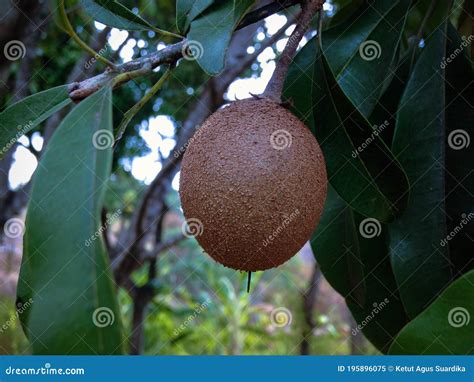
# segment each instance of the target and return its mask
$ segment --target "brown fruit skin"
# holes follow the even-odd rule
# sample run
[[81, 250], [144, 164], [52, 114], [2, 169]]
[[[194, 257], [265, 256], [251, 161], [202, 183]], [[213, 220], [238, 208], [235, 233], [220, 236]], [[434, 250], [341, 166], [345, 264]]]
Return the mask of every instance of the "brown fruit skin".
[[[218, 262], [228, 267], [244, 271], [261, 271], [278, 266], [293, 257], [310, 238], [320, 219], [327, 192], [327, 177], [323, 154], [316, 140], [307, 127], [293, 114], [273, 101], [250, 99], [235, 102], [211, 115], [198, 130], [191, 140], [183, 158], [180, 180], [180, 196], [186, 220], [197, 219], [202, 223], [202, 232], [196, 238], [205, 251]], [[272, 134], [281, 138], [271, 140]], [[291, 134], [291, 145], [289, 141], [287, 133]]]

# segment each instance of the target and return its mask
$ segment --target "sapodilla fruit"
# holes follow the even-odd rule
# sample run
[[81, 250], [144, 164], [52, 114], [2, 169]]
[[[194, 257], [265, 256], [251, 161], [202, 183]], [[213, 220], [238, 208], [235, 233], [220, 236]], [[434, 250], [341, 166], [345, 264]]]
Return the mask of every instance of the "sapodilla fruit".
[[196, 132], [191, 140], [183, 158], [180, 179], [180, 195], [182, 206], [190, 231], [194, 233], [198, 242], [209, 255], [218, 262], [228, 267], [244, 271], [260, 271], [279, 266], [296, 254], [307, 241], [316, 227], [322, 213], [327, 191], [327, 178], [324, 159], [318, 143], [307, 127], [287, 109], [268, 99], [248, 99], [234, 102], [212, 114]]

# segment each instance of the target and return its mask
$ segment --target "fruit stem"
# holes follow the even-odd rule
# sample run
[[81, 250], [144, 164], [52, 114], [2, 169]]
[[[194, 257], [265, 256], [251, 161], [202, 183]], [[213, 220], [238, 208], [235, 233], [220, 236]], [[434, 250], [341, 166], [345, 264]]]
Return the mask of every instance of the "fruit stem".
[[275, 70], [263, 94], [263, 97], [271, 99], [281, 104], [281, 98], [284, 82], [290, 65], [295, 55], [299, 43], [308, 29], [312, 19], [315, 14], [320, 11], [325, 0], [307, 0], [302, 3], [302, 11], [296, 23], [296, 26], [287, 43], [276, 66]]
[[249, 271], [248, 274], [247, 290], [247, 293], [250, 293], [251, 277], [252, 272]]

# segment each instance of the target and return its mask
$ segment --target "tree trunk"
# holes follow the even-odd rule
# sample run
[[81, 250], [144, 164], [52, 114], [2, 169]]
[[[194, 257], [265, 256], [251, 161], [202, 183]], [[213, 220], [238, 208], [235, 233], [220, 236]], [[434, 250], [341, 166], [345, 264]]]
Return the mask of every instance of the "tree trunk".
[[361, 355], [365, 354], [366, 348], [366, 339], [361, 331], [357, 330], [355, 336], [352, 332], [352, 328], [355, 328], [357, 325], [349, 309], [345, 305], [345, 312], [344, 316], [346, 322], [350, 328], [349, 336], [348, 341], [349, 339], [350, 355]]
[[320, 268], [318, 263], [316, 262], [310, 279], [309, 284], [307, 289], [303, 295], [303, 310], [305, 322], [304, 322], [302, 334], [302, 341], [300, 347], [300, 355], [310, 355], [310, 338], [312, 337], [314, 329], [316, 328], [316, 323], [314, 319], [313, 311], [317, 301], [317, 296], [319, 288], [320, 282], [322, 276]]

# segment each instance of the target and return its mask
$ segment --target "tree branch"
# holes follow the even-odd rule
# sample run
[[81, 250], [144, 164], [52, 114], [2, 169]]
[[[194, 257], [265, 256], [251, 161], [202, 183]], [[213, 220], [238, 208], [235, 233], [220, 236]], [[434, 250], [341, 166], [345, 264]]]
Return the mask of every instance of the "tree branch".
[[[172, 64], [181, 58], [187, 43], [187, 39], [183, 41], [170, 45], [159, 51], [152, 53], [148, 56], [142, 57], [120, 65], [116, 65], [116, 70], [107, 69], [104, 73], [80, 82], [74, 82], [69, 85], [69, 95], [72, 100], [79, 101], [89, 96], [104, 86], [113, 82], [113, 86], [117, 87], [135, 78], [145, 76], [151, 73], [157, 67], [163, 64]], [[255, 23], [271, 15], [300, 2], [295, 0], [288, 0], [281, 3], [275, 2], [247, 14], [238, 25], [236, 30], [238, 30]]]

